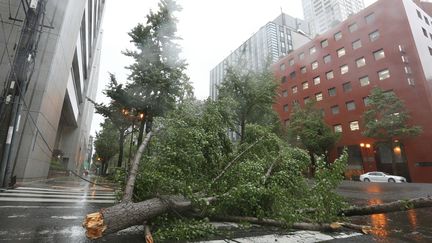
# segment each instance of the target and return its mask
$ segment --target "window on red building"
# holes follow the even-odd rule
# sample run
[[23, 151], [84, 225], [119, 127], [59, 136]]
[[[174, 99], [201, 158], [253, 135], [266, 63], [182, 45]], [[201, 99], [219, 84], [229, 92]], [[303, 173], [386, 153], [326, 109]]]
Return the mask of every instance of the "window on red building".
[[349, 70], [349, 69], [348, 65], [344, 65], [340, 67], [340, 72], [342, 75], [348, 72]]
[[310, 48], [309, 51], [310, 55], [314, 54], [316, 51], [316, 47], [314, 46]]
[[302, 88], [303, 90], [308, 89], [309, 85], [308, 87], [308, 82], [306, 81], [302, 83]]
[[349, 30], [352, 34], [354, 32], [358, 29], [358, 25], [355, 23], [352, 24], [348, 26]]
[[356, 109], [356, 106], [354, 101], [350, 101], [346, 102], [346, 107], [348, 111], [351, 111]]
[[292, 89], [293, 94], [297, 93], [298, 91], [298, 90], [297, 86], [293, 86]]
[[282, 96], [285, 97], [289, 96], [288, 95], [288, 91], [287, 90], [283, 90], [282, 92]]
[[337, 88], [333, 87], [329, 89], [328, 88], [328, 92], [329, 96], [336, 96], [336, 89]]
[[315, 95], [316, 101], [320, 101], [323, 100], [323, 95], [320, 91], [320, 93], [316, 93]]
[[314, 85], [316, 85], [320, 84], [320, 77], [318, 76], [314, 78], [313, 77], [313, 81]]
[[342, 127], [342, 125], [341, 124], [337, 124], [333, 126], [334, 128], [334, 132], [338, 133], [342, 133], [343, 132]]
[[282, 76], [281, 79], [281, 83], [283, 83], [287, 82], [287, 77], [286, 76]]
[[367, 106], [370, 104], [370, 99], [367, 95], [366, 97], [363, 97], [363, 103], [366, 107]]
[[340, 30], [339, 32], [335, 33], [334, 36], [335, 41], [337, 41], [341, 39], [342, 38], [342, 34]]
[[342, 85], [343, 87], [343, 91], [346, 92], [350, 92], [352, 89], [351, 82], [347, 82]]
[[365, 15], [365, 20], [367, 24], [369, 24], [374, 21], [375, 17], [375, 15], [376, 14], [372, 13], [370, 14], [366, 16]]
[[375, 40], [379, 39], [380, 34], [378, 30], [375, 31], [369, 34], [369, 38], [371, 42], [375, 41]]
[[311, 63], [312, 70], [314, 70], [318, 68], [318, 63], [319, 62], [315, 61]]
[[328, 46], [328, 40], [326, 39], [322, 41], [321, 42], [321, 47], [324, 48]]
[[374, 52], [373, 53], [375, 60], [379, 60], [385, 57], [385, 53], [383, 49], [379, 49], [381, 50], [378, 50]]
[[289, 110], [289, 108], [288, 104], [285, 104], [283, 107], [283, 111], [286, 112], [290, 111]]
[[378, 72], [379, 80], [383, 80], [389, 78], [390, 78], [390, 71], [387, 69], [383, 69], [385, 70], [382, 70]]
[[337, 50], [337, 54], [339, 58], [345, 55], [346, 53], [345, 49], [343, 48], [341, 48]]
[[356, 60], [356, 65], [358, 68], [362, 67], [366, 65], [366, 59], [363, 57], [360, 58]]
[[305, 55], [304, 56], [304, 52], [301, 52], [298, 56], [300, 60], [303, 60]]
[[333, 79], [334, 78], [334, 74], [332, 70], [327, 72], [326, 73], [326, 79], [329, 80]]
[[334, 115], [336, 115], [340, 113], [340, 110], [338, 105], [334, 105], [336, 106], [332, 106], [331, 109], [331, 113]]
[[368, 76], [363, 76], [365, 77], [361, 77], [359, 80], [360, 82], [360, 86], [366, 86], [370, 84], [370, 81]]
[[323, 57], [323, 59], [324, 63], [328, 63], [331, 62], [331, 55], [329, 54]]
[[359, 48], [363, 46], [362, 45], [360, 38], [359, 40], [357, 40], [353, 42], [352, 43], [352, 47], [354, 50]]
[[306, 73], [306, 71], [307, 71], [305, 66], [304, 66], [300, 68], [300, 70], [302, 74]]
[[353, 131], [359, 130], [359, 122], [357, 121], [353, 121], [351, 122], [350, 123], [350, 130]]

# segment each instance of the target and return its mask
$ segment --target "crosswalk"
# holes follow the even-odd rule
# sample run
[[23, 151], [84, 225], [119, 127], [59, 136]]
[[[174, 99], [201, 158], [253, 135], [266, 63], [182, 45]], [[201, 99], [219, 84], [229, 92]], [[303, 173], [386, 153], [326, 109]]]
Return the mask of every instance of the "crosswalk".
[[0, 190], [0, 202], [23, 202], [46, 203], [62, 203], [69, 204], [73, 203], [86, 204], [115, 204], [115, 196], [114, 192], [108, 191], [98, 190], [90, 188], [49, 188], [27, 187], [16, 187], [18, 188], [4, 190]]

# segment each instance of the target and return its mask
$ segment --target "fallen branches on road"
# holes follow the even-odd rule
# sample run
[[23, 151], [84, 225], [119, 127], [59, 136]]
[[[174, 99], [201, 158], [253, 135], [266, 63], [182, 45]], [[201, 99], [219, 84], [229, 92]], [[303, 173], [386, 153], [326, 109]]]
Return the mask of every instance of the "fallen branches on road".
[[362, 206], [353, 206], [348, 208], [341, 211], [340, 215], [347, 216], [356, 216], [376, 214], [383, 213], [395, 212], [400, 211], [404, 211], [417, 208], [432, 207], [432, 197], [424, 197], [407, 200], [400, 200], [393, 202], [374, 205]]

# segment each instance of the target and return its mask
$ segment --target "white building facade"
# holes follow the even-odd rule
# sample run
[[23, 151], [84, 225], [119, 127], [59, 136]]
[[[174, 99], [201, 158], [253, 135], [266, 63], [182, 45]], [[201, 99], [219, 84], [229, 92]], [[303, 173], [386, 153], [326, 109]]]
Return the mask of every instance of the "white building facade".
[[309, 22], [313, 36], [325, 32], [331, 28], [335, 26], [346, 19], [350, 16], [358, 12], [364, 8], [364, 4], [363, 0], [302, 0], [303, 9], [304, 15], [305, 20]]

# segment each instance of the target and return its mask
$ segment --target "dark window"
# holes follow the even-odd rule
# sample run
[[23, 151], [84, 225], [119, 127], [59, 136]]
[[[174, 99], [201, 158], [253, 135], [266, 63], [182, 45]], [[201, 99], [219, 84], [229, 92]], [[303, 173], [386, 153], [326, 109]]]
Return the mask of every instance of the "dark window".
[[350, 27], [348, 27], [350, 32], [351, 32], [351, 33], [356, 31], [358, 28], [357, 24], [355, 23], [352, 24], [348, 26]]
[[283, 111], [286, 112], [290, 111], [289, 110], [289, 108], [287, 104], [286, 103], [283, 107]]
[[428, 25], [430, 25], [428, 18], [425, 16], [424, 17], [425, 23]]
[[378, 39], [380, 35], [379, 31], [377, 30], [375, 31], [370, 33], [369, 36], [370, 41], [372, 42]]
[[324, 64], [325, 63], [329, 63], [331, 60], [331, 55], [329, 54], [323, 57]]
[[298, 56], [300, 60], [304, 59], [304, 52], [301, 52]]
[[287, 77], [286, 76], [282, 76], [281, 81], [281, 83], [283, 83], [287, 82]]
[[351, 111], [356, 109], [356, 106], [354, 101], [348, 101], [350, 102], [346, 102], [346, 107], [348, 111]]
[[352, 47], [354, 50], [359, 48], [363, 46], [362, 45], [360, 38], [359, 40], [357, 40], [353, 42], [352, 43]]
[[422, 19], [422, 15], [419, 10], [416, 10], [417, 12], [418, 17], [421, 19]]
[[290, 78], [293, 79], [296, 77], [296, 72], [294, 71], [290, 73]]
[[432, 167], [432, 162], [418, 162], [414, 164], [417, 166], [415, 167]]
[[365, 20], [367, 24], [371, 23], [375, 18], [375, 15], [376, 14], [372, 13], [370, 14], [366, 16], [365, 15]]
[[[362, 169], [363, 157], [362, 159], [361, 149], [359, 145], [349, 145], [351, 146], [347, 146], [348, 160], [347, 162], [350, 167], [351, 168], [355, 168]], [[338, 155], [342, 154], [344, 147], [337, 147]]]
[[337, 41], [341, 39], [342, 38], [342, 34], [340, 31], [334, 34], [334, 39]]
[[427, 31], [423, 28], [422, 29], [424, 36], [428, 37], [428, 35]]
[[310, 97], [308, 96], [306, 97], [304, 97], [304, 104], [308, 104], [306, 103], [310, 102]]
[[331, 113], [334, 115], [341, 113], [340, 112], [339, 106], [337, 105], [333, 106], [331, 108]]
[[351, 83], [349, 82], [347, 82], [343, 84], [343, 91], [346, 92], [350, 92], [352, 89]]
[[367, 95], [366, 97], [363, 97], [363, 102], [365, 106], [368, 106], [370, 103], [370, 99]]
[[289, 96], [288, 95], [288, 91], [287, 90], [283, 90], [282, 92], [282, 96], [285, 97]]
[[328, 46], [328, 40], [326, 39], [322, 41], [321, 42], [321, 47], [324, 48]]
[[427, 47], [429, 48], [429, 52], [432, 57], [432, 48], [431, 47]]
[[337, 88], [333, 87], [329, 89], [328, 88], [328, 92], [329, 96], [336, 96], [336, 89]]
[[432, 40], [432, 34], [430, 32], [429, 35]]

